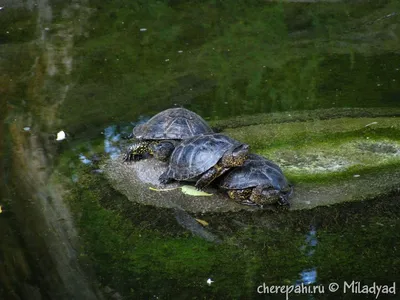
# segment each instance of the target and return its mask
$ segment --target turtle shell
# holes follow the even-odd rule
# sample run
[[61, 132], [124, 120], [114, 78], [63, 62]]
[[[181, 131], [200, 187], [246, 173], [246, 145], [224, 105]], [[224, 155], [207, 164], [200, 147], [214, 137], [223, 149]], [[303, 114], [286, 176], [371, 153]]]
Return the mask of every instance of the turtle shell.
[[215, 165], [227, 151], [233, 147], [237, 147], [243, 144], [242, 143], [222, 134], [213, 133], [213, 134], [199, 135], [185, 140], [175, 148], [171, 156], [169, 166], [167, 171], [168, 176], [176, 180], [185, 180], [192, 179], [200, 175]]
[[257, 154], [250, 154], [248, 158], [242, 166], [233, 169], [222, 178], [219, 184], [223, 189], [243, 189], [255, 187], [259, 185], [270, 183], [275, 189], [285, 192], [290, 190], [290, 186], [281, 169], [276, 164]]
[[133, 134], [136, 139], [144, 140], [181, 139], [185, 139], [196, 135], [209, 133], [213, 132], [204, 119], [197, 114], [184, 108], [173, 108], [162, 111], [154, 116], [145, 123], [137, 126], [133, 129]]

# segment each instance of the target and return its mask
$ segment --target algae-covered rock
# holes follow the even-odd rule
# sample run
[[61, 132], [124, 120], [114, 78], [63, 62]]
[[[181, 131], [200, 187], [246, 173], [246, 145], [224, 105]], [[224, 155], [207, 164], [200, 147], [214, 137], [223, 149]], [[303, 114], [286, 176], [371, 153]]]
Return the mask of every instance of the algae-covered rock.
[[[395, 191], [400, 187], [400, 125], [397, 117], [386, 116], [373, 118], [369, 117], [350, 118], [346, 116], [342, 118], [275, 123], [255, 124], [244, 126], [235, 125], [231, 129], [232, 119], [225, 124], [221, 121], [217, 122], [227, 135], [250, 145], [252, 151], [263, 155], [280, 165], [284, 173], [295, 187], [291, 200], [291, 210], [305, 209], [344, 202], [366, 200]], [[135, 202], [167, 208], [178, 208], [190, 212], [221, 212], [245, 210], [253, 210], [255, 208], [238, 204], [231, 200], [223, 193], [211, 188], [206, 191], [214, 194], [210, 197], [203, 197], [184, 195], [180, 189], [165, 191], [155, 191], [148, 188], [152, 187], [161, 189], [179, 187], [178, 183], [165, 186], [159, 184], [158, 177], [166, 169], [166, 164], [151, 159], [131, 164], [126, 164], [117, 159], [107, 161], [104, 167], [105, 173], [114, 187]], [[269, 120], [272, 116], [266, 115], [262, 119]], [[286, 118], [286, 114], [282, 114], [282, 118]], [[247, 121], [243, 118], [241, 124]]]

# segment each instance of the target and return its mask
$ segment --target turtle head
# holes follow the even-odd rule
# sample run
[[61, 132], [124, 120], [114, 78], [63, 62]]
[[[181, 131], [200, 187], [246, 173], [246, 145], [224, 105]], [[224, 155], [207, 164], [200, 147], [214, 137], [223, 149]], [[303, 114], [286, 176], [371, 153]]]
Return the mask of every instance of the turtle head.
[[289, 197], [292, 195], [293, 191], [293, 185], [291, 184], [289, 184], [288, 188], [283, 192], [281, 192], [279, 197], [278, 204], [282, 206], [286, 206], [288, 207], [290, 206]]
[[149, 147], [150, 149], [150, 153], [157, 159], [164, 162], [168, 161], [175, 147], [175, 144], [171, 141], [163, 141], [159, 142], [155, 142], [151, 143]]
[[277, 203], [281, 206], [288, 207], [290, 207], [290, 203], [288, 199], [288, 195], [282, 194], [281, 194], [279, 198]]
[[248, 156], [249, 150], [249, 145], [245, 144], [241, 144], [225, 154], [222, 158], [222, 163], [224, 167], [235, 167], [243, 165]]

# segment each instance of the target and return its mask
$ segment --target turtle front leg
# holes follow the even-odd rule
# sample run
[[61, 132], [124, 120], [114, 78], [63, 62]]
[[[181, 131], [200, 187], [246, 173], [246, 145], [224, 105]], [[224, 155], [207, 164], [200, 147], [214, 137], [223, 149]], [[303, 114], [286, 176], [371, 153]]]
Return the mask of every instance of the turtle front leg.
[[215, 179], [223, 174], [231, 168], [223, 168], [217, 166], [217, 165], [211, 168], [202, 175], [197, 181], [195, 185], [196, 188], [200, 190], [207, 186]]
[[141, 142], [137, 142], [133, 144], [129, 147], [128, 148], [123, 158], [123, 161], [126, 162], [134, 161], [138, 161], [144, 158], [146, 154], [149, 154], [149, 142], [143, 142], [145, 141]]
[[123, 157], [123, 161], [126, 162], [134, 161], [138, 161], [144, 158], [143, 157], [143, 156], [139, 154], [135, 154], [134, 151], [135, 147], [134, 145], [129, 147], [128, 148], [124, 156]]

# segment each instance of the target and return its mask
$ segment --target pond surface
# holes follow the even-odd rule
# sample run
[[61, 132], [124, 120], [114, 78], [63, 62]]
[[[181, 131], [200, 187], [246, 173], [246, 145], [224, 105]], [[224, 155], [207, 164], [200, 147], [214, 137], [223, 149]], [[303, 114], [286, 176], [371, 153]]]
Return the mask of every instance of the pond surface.
[[[257, 114], [325, 109], [340, 110], [349, 108], [386, 109], [396, 117], [400, 108], [400, 2], [396, 0], [318, 3], [259, 1], [202, 1], [69, 1], [32, 1], [3, 1], [0, 5], [0, 216], [0, 299], [285, 299], [285, 293], [260, 293], [266, 287], [286, 285], [320, 287], [318, 291], [291, 292], [290, 299], [375, 299], [377, 294], [343, 291], [344, 283], [358, 282], [362, 285], [400, 285], [400, 197], [398, 191], [373, 200], [285, 213], [245, 212], [190, 214], [180, 209], [166, 209], [130, 202], [110, 185], [100, 168], [102, 160], [121, 156], [121, 137], [130, 132], [133, 126], [170, 107], [184, 107], [194, 111], [211, 123], [236, 117], [245, 119]], [[329, 292], [329, 284], [335, 282], [341, 287], [337, 292]], [[56, 141], [57, 132], [66, 131], [66, 140]], [[390, 292], [379, 295], [379, 299], [400, 297]]]

